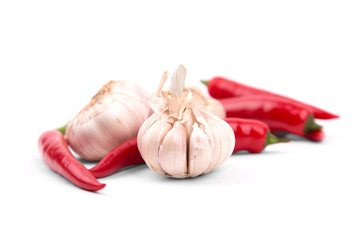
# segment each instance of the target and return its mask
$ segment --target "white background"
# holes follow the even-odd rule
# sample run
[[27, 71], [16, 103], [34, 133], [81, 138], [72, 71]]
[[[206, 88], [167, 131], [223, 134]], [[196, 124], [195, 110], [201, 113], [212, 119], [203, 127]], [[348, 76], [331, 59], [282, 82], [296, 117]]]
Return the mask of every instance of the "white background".
[[[359, 102], [359, 87], [355, 85], [360, 78], [360, 12], [359, 1], [165, 1], [0, 1], [0, 34], [1, 174], [1, 193], [0, 217], [2, 221], [0, 239], [207, 239], [360, 239], [360, 225]], [[150, 92], [154, 90], [164, 70], [173, 71], [180, 62], [188, 69], [187, 84], [198, 84], [199, 80], [219, 75], [299, 99], [339, 114], [341, 119], [321, 122], [326, 132], [326, 140], [318, 144], [296, 139], [292, 143], [269, 146], [264, 153], [254, 155], [243, 153], [233, 156], [212, 173], [195, 179], [175, 180], [159, 176], [144, 165], [127, 169], [100, 181], [107, 184], [106, 188], [97, 193], [83, 191], [48, 169], [38, 153], [37, 140], [42, 132], [62, 125], [79, 111], [99, 88], [110, 79], [127, 79], [139, 83]]]

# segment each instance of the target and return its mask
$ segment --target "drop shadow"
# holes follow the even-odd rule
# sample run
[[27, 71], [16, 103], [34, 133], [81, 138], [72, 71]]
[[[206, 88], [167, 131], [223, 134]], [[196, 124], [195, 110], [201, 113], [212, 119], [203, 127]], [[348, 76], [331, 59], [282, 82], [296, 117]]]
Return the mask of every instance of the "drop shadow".
[[253, 153], [243, 150], [245, 151], [239, 151], [232, 154], [232, 156], [253, 156], [255, 157], [261, 155], [270, 155], [275, 154], [279, 154], [283, 153], [279, 151], [269, 150], [265, 149], [265, 150], [259, 153]]
[[178, 178], [174, 178], [166, 176], [163, 176], [157, 173], [152, 170], [145, 164], [137, 164], [139, 165], [134, 165], [124, 168], [113, 174], [103, 178], [98, 178], [100, 179], [109, 178], [114, 179], [118, 179], [129, 176], [130, 175], [134, 176], [138, 175], [140, 177], [144, 180], [149, 181], [160, 183], [179, 183], [179, 182], [183, 183], [192, 182], [207, 181], [212, 178], [210, 177], [209, 179], [209, 175], [210, 176], [214, 177], [214, 175], [221, 175], [221, 168], [217, 169], [216, 170], [209, 173], [192, 178], [184, 178], [186, 179]]
[[189, 186], [198, 186], [198, 184], [203, 184], [203, 186], [211, 187], [215, 185], [220, 185], [224, 183], [224, 179], [226, 182], [226, 176], [229, 169], [224, 166], [222, 166], [206, 174], [191, 178], [174, 178], [162, 176], [158, 174], [151, 174], [154, 176], [149, 176], [149, 180], [150, 180], [156, 183], [163, 184], [169, 184], [167, 183], [173, 184], [173, 183], [186, 185]]

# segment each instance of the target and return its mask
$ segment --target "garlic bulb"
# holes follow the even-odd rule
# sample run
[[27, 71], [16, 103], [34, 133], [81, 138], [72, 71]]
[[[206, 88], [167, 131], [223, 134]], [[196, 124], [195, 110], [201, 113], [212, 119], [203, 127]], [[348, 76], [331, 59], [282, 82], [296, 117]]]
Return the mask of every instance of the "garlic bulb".
[[226, 117], [226, 113], [224, 108], [222, 104], [217, 100], [211, 97], [207, 97], [198, 87], [193, 86], [189, 86], [184, 89], [186, 91], [191, 91], [191, 92], [193, 96], [193, 102], [197, 102], [196, 103], [201, 105], [207, 110], [211, 112], [221, 119], [223, 119]]
[[136, 136], [141, 125], [147, 119], [151, 113], [151, 109], [148, 103], [149, 99], [149, 95], [136, 84], [128, 81], [110, 81], [102, 87], [91, 100], [68, 124], [66, 130], [65, 137], [68, 141], [71, 147], [81, 158], [92, 161], [97, 161], [102, 159], [107, 153], [120, 144], [125, 141]]
[[234, 134], [231, 127], [224, 121], [193, 102], [193, 96], [191, 91], [183, 91], [186, 71], [181, 64], [172, 77], [171, 87], [171, 91], [161, 91], [162, 88], [167, 78], [167, 72], [165, 72], [159, 86], [156, 96], [152, 100], [150, 104], [154, 112], [143, 124], [140, 129], [138, 135], [138, 147], [141, 154], [147, 165], [156, 172], [162, 175], [177, 178], [184, 178], [193, 177], [210, 172], [220, 165], [231, 155], [234, 148], [235, 142]]

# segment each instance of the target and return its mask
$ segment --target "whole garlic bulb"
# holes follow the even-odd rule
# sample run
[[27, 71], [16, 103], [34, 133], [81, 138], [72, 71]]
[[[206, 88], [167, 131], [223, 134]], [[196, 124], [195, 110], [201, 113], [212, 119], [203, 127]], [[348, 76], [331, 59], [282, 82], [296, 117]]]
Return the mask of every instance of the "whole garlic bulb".
[[162, 175], [177, 178], [184, 178], [193, 177], [210, 172], [220, 165], [231, 155], [234, 148], [235, 142], [234, 134], [232, 129], [226, 122], [207, 111], [198, 104], [194, 103], [191, 91], [183, 91], [186, 71], [181, 64], [172, 77], [171, 87], [171, 91], [161, 91], [162, 88], [167, 78], [167, 72], [165, 72], [159, 86], [156, 96], [152, 99], [151, 103], [154, 113], [144, 122], [139, 131], [138, 136], [138, 147], [141, 154], [147, 165], [156, 172]]
[[66, 130], [65, 137], [68, 141], [71, 147], [81, 158], [92, 161], [96, 161], [100, 160], [109, 152], [114, 148], [123, 142], [136, 136], [141, 125], [147, 119], [151, 113], [151, 109], [149, 105], [149, 95], [135, 83], [127, 81], [110, 81], [102, 87], [91, 100], [68, 124]]
[[191, 91], [193, 97], [193, 101], [201, 105], [207, 110], [211, 112], [221, 119], [223, 119], [226, 117], [226, 113], [224, 108], [222, 104], [217, 100], [211, 97], [206, 96], [198, 87], [193, 86], [189, 86], [184, 89], [186, 91]]

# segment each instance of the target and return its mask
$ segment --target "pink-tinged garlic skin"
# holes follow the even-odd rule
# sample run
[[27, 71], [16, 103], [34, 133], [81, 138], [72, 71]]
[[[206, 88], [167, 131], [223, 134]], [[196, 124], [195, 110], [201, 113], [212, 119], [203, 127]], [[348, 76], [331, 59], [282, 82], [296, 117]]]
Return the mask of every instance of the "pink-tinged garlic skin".
[[180, 177], [184, 176], [187, 172], [187, 155], [186, 132], [184, 126], [177, 122], [176, 122], [173, 127], [166, 135], [163, 140], [160, 146], [159, 151], [159, 156], [158, 161], [159, 159], [160, 167], [169, 175], [175, 177]]
[[123, 142], [136, 136], [140, 127], [152, 112], [148, 103], [149, 99], [149, 95], [136, 84], [128, 81], [110, 81], [102, 87], [86, 106], [68, 123], [65, 136], [71, 147], [81, 158], [91, 161], [99, 161], [109, 152], [114, 148]]
[[160, 165], [159, 158], [159, 149], [165, 135], [169, 132], [173, 125], [162, 120], [158, 114], [155, 113], [149, 117], [144, 123], [139, 130], [138, 135], [137, 142], [139, 150], [143, 153], [142, 157], [147, 159], [146, 163], [152, 170], [160, 174], [165, 176], [166, 174], [162, 169]]
[[185, 178], [196, 177], [212, 171], [220, 165], [231, 156], [235, 145], [235, 137], [232, 128], [224, 121], [198, 104], [194, 99], [191, 91], [183, 90], [186, 70], [181, 64], [173, 77], [172, 82], [171, 91], [160, 91], [166, 79], [167, 75], [162, 79], [159, 89], [151, 103], [154, 113], [144, 122], [139, 131], [137, 140], [140, 153], [148, 166], [156, 172], [162, 175], [175, 178]]
[[[143, 123], [139, 131], [137, 140], [140, 153], [148, 166], [154, 171], [164, 176], [176, 178], [187, 178], [194, 177], [208, 173], [214, 170], [230, 157], [235, 145], [235, 137], [232, 129], [226, 122], [212, 114], [202, 109], [197, 109], [197, 118], [187, 118], [179, 119], [174, 121], [172, 117], [166, 120], [165, 114], [161, 114], [155, 113]], [[156, 121], [160, 118], [162, 120]]]
[[193, 130], [190, 136], [189, 141], [189, 151], [188, 155], [189, 167], [189, 173], [190, 177], [195, 177], [203, 173], [207, 170], [209, 166], [209, 162], [208, 159], [211, 159], [211, 151], [208, 150], [211, 148], [209, 140], [207, 135], [203, 130], [199, 128], [197, 123], [196, 122], [193, 126]]

